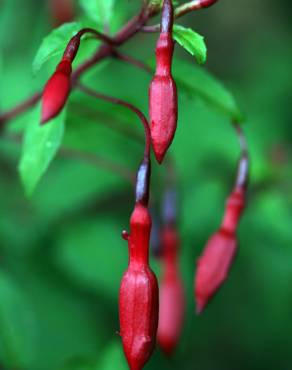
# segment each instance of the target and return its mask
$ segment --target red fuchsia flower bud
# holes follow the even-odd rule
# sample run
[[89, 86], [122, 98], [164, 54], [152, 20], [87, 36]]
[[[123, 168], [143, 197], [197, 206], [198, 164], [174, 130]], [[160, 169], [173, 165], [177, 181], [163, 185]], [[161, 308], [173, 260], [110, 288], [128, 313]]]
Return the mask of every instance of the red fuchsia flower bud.
[[172, 60], [174, 48], [174, 42], [172, 38], [173, 16], [173, 10], [172, 1], [165, 0], [163, 4], [161, 27], [161, 32], [157, 43], [156, 50], [157, 67], [155, 75], [151, 82], [149, 90], [149, 109], [151, 133], [152, 142], [155, 155], [158, 162], [162, 162], [166, 152], [172, 141], [176, 130], [177, 122], [177, 89], [171, 73]]
[[122, 279], [119, 296], [120, 333], [122, 338], [124, 352], [131, 370], [141, 370], [152, 354], [155, 345], [158, 322], [158, 285], [157, 280], [149, 265], [149, 244], [151, 228], [151, 217], [147, 207], [148, 203], [151, 168], [149, 156], [150, 152], [149, 140], [150, 138], [149, 127], [143, 119], [143, 126], [145, 123], [145, 134], [146, 138], [145, 155], [137, 173], [136, 188], [136, 204], [130, 220], [130, 234], [123, 232], [123, 238], [128, 241], [129, 253], [129, 265]]
[[161, 235], [162, 251], [162, 257], [163, 275], [160, 283], [159, 316], [158, 332], [157, 335], [158, 343], [166, 354], [171, 355], [177, 345], [182, 329], [184, 314], [184, 295], [183, 286], [179, 272], [178, 263], [178, 253], [179, 243], [177, 231], [174, 225], [166, 225], [163, 230]]
[[41, 124], [45, 124], [47, 122], [58, 115], [65, 105], [70, 92], [71, 85], [70, 80], [72, 69], [70, 61], [63, 59], [58, 65], [55, 72], [52, 76], [48, 81], [44, 89], [42, 99], [42, 103]]
[[57, 116], [64, 107], [67, 101], [70, 91], [71, 87], [71, 83], [72, 63], [78, 51], [80, 44], [80, 39], [83, 34], [88, 30], [84, 29], [71, 38], [64, 52], [63, 57], [60, 63], [58, 64], [54, 73], [45, 86], [43, 93], [42, 99], [42, 103], [41, 124], [44, 124], [53, 118]]
[[143, 203], [136, 203], [130, 222], [130, 234], [123, 232], [123, 237], [128, 240], [129, 250], [129, 265], [122, 279], [119, 296], [119, 305], [120, 333], [122, 340], [124, 352], [131, 370], [141, 370], [150, 357], [154, 349], [158, 322], [158, 286], [156, 278], [149, 266], [149, 242], [151, 227], [151, 218], [147, 208]]
[[240, 125], [234, 122], [233, 125], [239, 140], [241, 151], [234, 190], [229, 197], [227, 201], [224, 218], [220, 228], [208, 241], [203, 253], [199, 259], [195, 279], [195, 293], [197, 305], [197, 312], [201, 313], [211, 299], [226, 280], [237, 250], [237, 240], [236, 233], [240, 217], [245, 207], [245, 198], [248, 184], [249, 168], [249, 161], [248, 148], [245, 136]]
[[71, 83], [72, 63], [75, 58], [79, 48], [81, 38], [84, 34], [89, 33], [93, 34], [97, 39], [102, 41], [111, 45], [115, 45], [115, 40], [91, 28], [83, 28], [76, 35], [71, 38], [66, 48], [61, 61], [58, 65], [54, 73], [47, 83], [43, 91], [42, 104], [41, 125], [58, 115], [65, 105], [69, 95], [71, 87]]
[[227, 202], [224, 218], [220, 228], [208, 241], [203, 253], [198, 261], [195, 279], [195, 292], [197, 307], [197, 313], [201, 313], [208, 303], [225, 281], [227, 278], [237, 250], [237, 241], [236, 232], [240, 217], [245, 205], [245, 189], [241, 187], [236, 187], [228, 199]]

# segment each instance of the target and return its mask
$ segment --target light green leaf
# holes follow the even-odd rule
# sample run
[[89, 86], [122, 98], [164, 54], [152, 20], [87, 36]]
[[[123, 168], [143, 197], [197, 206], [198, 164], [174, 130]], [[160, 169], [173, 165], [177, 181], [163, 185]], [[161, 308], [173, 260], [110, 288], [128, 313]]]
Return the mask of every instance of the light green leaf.
[[121, 341], [117, 342], [118, 341], [114, 341], [107, 347], [102, 356], [101, 366], [97, 369], [104, 370], [113, 370], [111, 369], [120, 370], [127, 370], [128, 368], [126, 360], [124, 354], [123, 355], [122, 345]]
[[80, 5], [83, 9], [88, 18], [93, 20], [97, 25], [99, 29], [99, 30], [103, 30], [105, 26], [107, 26], [110, 24], [113, 12], [114, 4], [115, 4], [115, 0], [108, 0], [104, 1], [100, 0], [80, 0]]
[[40, 108], [39, 104], [34, 110], [31, 116], [31, 121], [28, 125], [24, 136], [22, 156], [20, 160], [19, 169], [20, 175], [27, 194], [30, 195], [33, 191], [55, 156], [61, 144], [64, 132], [65, 110], [59, 114], [56, 118], [52, 120], [44, 126], [40, 126]]
[[48, 61], [51, 58], [57, 55], [61, 55], [64, 51], [69, 41], [82, 27], [81, 23], [75, 22], [70, 23], [66, 23], [55, 29], [47, 36], [43, 40], [38, 50], [33, 62], [33, 73], [36, 74], [40, 70], [44, 63]]
[[35, 324], [33, 316], [28, 304], [21, 292], [15, 284], [4, 272], [0, 271], [0, 356], [0, 362], [6, 368], [28, 368], [31, 366], [36, 350], [36, 339]]
[[212, 108], [214, 108], [230, 118], [230, 119], [240, 123], [244, 118], [233, 96], [225, 86], [205, 69], [196, 65], [181, 60], [174, 62], [174, 77], [178, 85], [178, 88], [190, 95], [201, 98], [205, 102]]
[[206, 45], [204, 41], [204, 37], [199, 34], [191, 29], [178, 25], [174, 25], [173, 32], [173, 36], [176, 41], [187, 51], [196, 58], [199, 64], [202, 64], [206, 62], [207, 54], [207, 49]]

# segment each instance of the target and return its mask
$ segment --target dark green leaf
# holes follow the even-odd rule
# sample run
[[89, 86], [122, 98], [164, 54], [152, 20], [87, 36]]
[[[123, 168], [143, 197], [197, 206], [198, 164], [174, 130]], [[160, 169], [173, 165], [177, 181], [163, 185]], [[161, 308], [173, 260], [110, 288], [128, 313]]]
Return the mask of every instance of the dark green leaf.
[[205, 102], [212, 108], [214, 108], [226, 115], [232, 120], [239, 122], [243, 121], [243, 116], [233, 96], [225, 86], [205, 69], [196, 65], [191, 64], [184, 61], [180, 60], [175, 63], [173, 70], [175, 79], [178, 85], [178, 88], [190, 95], [201, 98]]
[[36, 345], [36, 339], [35, 324], [31, 309], [29, 307], [28, 303], [23, 296], [18, 288], [4, 272], [0, 271], [0, 355], [1, 363], [8, 368], [20, 368], [27, 367], [29, 368], [34, 357]]
[[93, 221], [89, 220], [71, 225], [60, 235], [56, 251], [56, 260], [58, 264], [72, 279], [81, 283], [96, 292], [102, 292], [111, 298], [116, 299], [121, 278], [123, 273], [127, 267], [127, 245], [121, 238], [121, 231], [123, 226], [127, 227], [127, 224], [123, 225], [118, 222], [112, 217], [102, 216]]
[[98, 359], [89, 360], [83, 359], [73, 359], [67, 363], [65, 367], [62, 368], [62, 370], [122, 370], [127, 370], [128, 366], [125, 357], [123, 353], [122, 345], [121, 341], [114, 341], [107, 346]]
[[6, 370], [14, 369], [19, 370], [58, 370], [66, 360], [75, 357], [91, 357], [101, 352], [109, 336], [117, 329], [113, 319], [109, 329], [110, 311], [101, 298], [97, 297], [93, 299], [87, 294], [72, 288], [72, 284], [67, 284], [59, 273], [50, 266], [50, 259], [44, 250], [38, 257], [17, 259], [6, 259], [6, 263], [18, 284], [25, 288], [26, 295], [31, 303], [37, 315], [38, 340], [33, 349], [35, 360], [30, 367], [10, 367]]
[[173, 36], [176, 41], [187, 51], [196, 58], [199, 64], [202, 64], [206, 62], [207, 54], [207, 48], [204, 39], [204, 37], [199, 34], [191, 29], [178, 25], [174, 25], [173, 32]]
[[40, 126], [40, 109], [38, 105], [34, 110], [31, 116], [31, 121], [28, 125], [24, 137], [22, 154], [19, 165], [19, 170], [22, 182], [28, 195], [32, 193], [51, 162], [55, 156], [61, 144], [64, 131], [65, 113], [64, 109], [59, 115], [44, 126]]

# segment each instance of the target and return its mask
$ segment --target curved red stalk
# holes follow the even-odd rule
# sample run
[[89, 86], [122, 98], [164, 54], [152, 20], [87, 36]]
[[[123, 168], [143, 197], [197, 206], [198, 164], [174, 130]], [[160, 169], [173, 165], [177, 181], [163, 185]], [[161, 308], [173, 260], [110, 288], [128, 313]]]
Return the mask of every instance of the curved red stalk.
[[203, 8], [207, 8], [215, 4], [219, 0], [195, 0], [188, 2], [177, 7], [175, 11], [175, 18], [180, 17], [192, 11], [198, 10]]

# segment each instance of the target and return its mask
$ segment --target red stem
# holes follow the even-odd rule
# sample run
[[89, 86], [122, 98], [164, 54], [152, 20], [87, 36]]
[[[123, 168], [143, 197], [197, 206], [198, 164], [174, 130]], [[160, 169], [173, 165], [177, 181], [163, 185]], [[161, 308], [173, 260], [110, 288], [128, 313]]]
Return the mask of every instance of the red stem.
[[[139, 15], [135, 16], [117, 33], [113, 39], [108, 38], [115, 41], [113, 42], [117, 45], [121, 45], [127, 41], [139, 31], [147, 21], [152, 14], [148, 13], [143, 7]], [[107, 57], [112, 54], [112, 45], [105, 44], [101, 46], [94, 55], [78, 67], [75, 72], [72, 73], [72, 81], [73, 83], [84, 73], [94, 65], [101, 60]], [[0, 127], [5, 125], [5, 123], [14, 118], [28, 109], [34, 106], [41, 97], [42, 93], [38, 92], [14, 108], [4, 113], [0, 114]]]
[[120, 99], [102, 94], [95, 91], [88, 87], [81, 84], [82, 83], [76, 83], [77, 87], [82, 91], [87, 94], [98, 99], [99, 99], [110, 102], [111, 103], [123, 106], [129, 109], [136, 114], [139, 118], [144, 128], [145, 134], [145, 147], [144, 156], [145, 160], [150, 158], [151, 137], [150, 130], [147, 119], [146, 118], [144, 114], [137, 108], [133, 105], [132, 104]]
[[35, 105], [41, 97], [41, 93], [35, 93], [35, 94], [9, 111], [0, 115], [0, 127], [4, 126], [6, 122], [16, 117], [20, 114], [24, 112]]
[[[176, 19], [189, 13], [193, 11], [194, 11], [209, 7], [215, 4], [218, 0], [194, 0], [177, 7], [174, 11], [174, 19]], [[160, 25], [156, 24], [156, 25], [149, 26], [145, 26], [140, 30], [143, 32], [150, 33], [159, 32], [160, 28]]]
[[181, 17], [182, 16], [190, 12], [204, 8], [210, 7], [211, 6], [215, 4], [218, 0], [194, 0], [180, 6], [175, 9], [175, 18]]
[[119, 43], [114, 39], [116, 38], [112, 38], [94, 29], [90, 28], [82, 28], [77, 34], [77, 35], [80, 39], [84, 34], [89, 33], [93, 34], [96, 38], [110, 45], [119, 45]]
[[108, 159], [95, 154], [83, 152], [75, 149], [61, 148], [60, 150], [60, 154], [67, 157], [77, 159], [89, 164], [93, 165], [100, 169], [102, 168], [108, 171], [119, 175], [131, 183], [135, 183], [135, 174], [129, 170], [125, 167]]
[[113, 56], [120, 60], [132, 65], [133, 65], [140, 69], [145, 71], [146, 72], [151, 75], [154, 73], [154, 70], [146, 64], [137, 59], [132, 57], [133, 56], [126, 55], [115, 50], [113, 53]]
[[138, 143], [139, 145], [144, 143], [144, 134], [143, 136], [136, 132], [128, 128], [126, 122], [124, 122], [120, 119], [115, 119], [113, 120], [111, 115], [107, 114], [106, 112], [96, 111], [83, 106], [82, 104], [74, 102], [70, 110], [73, 110], [74, 114], [80, 114], [82, 117], [87, 118], [91, 122], [95, 122], [108, 128], [120, 134], [125, 137], [130, 138], [134, 141]]
[[[149, 15], [143, 7], [140, 14], [136, 16], [131, 20], [115, 35], [114, 39], [117, 44], [121, 45], [136, 34], [143, 26], [147, 22]], [[107, 57], [113, 53], [112, 46], [108, 45], [102, 45], [94, 55], [81, 65], [77, 69], [72, 75], [72, 81], [76, 80], [85, 72], [92, 66], [101, 60]]]

